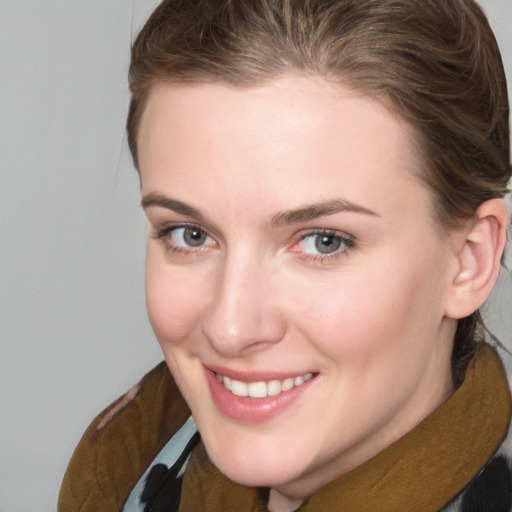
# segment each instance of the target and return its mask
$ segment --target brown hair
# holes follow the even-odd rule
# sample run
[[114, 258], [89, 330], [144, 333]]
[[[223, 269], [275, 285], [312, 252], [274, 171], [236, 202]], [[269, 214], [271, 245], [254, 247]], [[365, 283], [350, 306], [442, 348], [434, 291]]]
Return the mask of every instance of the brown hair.
[[[129, 80], [132, 95], [127, 124], [129, 146], [137, 167], [137, 129], [151, 88], [157, 82], [190, 83], [223, 81], [236, 86], [253, 86], [291, 71], [317, 75], [331, 81], [342, 83], [382, 101], [414, 126], [424, 166], [421, 177], [433, 191], [437, 219], [442, 226], [451, 229], [472, 216], [480, 204], [489, 199], [504, 196], [510, 176], [510, 152], [506, 80], [497, 43], [483, 12], [473, 0], [164, 0], [153, 13], [133, 44]], [[476, 313], [458, 322], [453, 358], [455, 379], [459, 378], [483, 334], [480, 314]]]

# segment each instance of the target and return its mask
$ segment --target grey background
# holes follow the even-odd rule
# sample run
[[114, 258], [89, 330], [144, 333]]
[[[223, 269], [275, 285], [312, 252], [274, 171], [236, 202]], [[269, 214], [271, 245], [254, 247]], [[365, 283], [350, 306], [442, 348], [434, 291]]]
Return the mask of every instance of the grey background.
[[[143, 268], [146, 225], [138, 206], [138, 180], [127, 151], [124, 128], [128, 98], [126, 80], [130, 41], [158, 0], [0, 0], [0, 423], [0, 512], [47, 512], [55, 510], [59, 484], [69, 458], [84, 429], [100, 410], [131, 386], [162, 357], [145, 315], [143, 288]], [[512, 279], [504, 272], [488, 313], [492, 330], [512, 348]], [[512, 0], [483, 0], [501, 42], [508, 73], [512, 77]]]

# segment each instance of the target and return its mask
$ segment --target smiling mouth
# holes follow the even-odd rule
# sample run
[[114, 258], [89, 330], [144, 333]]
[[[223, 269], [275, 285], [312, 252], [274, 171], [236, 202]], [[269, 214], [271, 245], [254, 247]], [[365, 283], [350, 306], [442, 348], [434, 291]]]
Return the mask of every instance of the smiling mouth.
[[290, 390], [303, 384], [313, 378], [313, 373], [308, 373], [300, 376], [287, 378], [282, 380], [277, 380], [250, 382], [244, 382], [233, 379], [216, 372], [217, 379], [223, 384], [225, 388], [233, 394], [240, 397], [261, 398], [276, 396], [282, 393]]

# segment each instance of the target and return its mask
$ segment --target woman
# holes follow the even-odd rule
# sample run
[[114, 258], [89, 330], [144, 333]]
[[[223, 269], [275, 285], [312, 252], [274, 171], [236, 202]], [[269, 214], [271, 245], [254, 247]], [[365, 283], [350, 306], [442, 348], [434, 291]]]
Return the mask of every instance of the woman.
[[146, 290], [149, 317], [166, 360], [92, 423], [73, 456], [60, 494], [60, 510], [307, 511], [512, 510], [510, 395], [504, 370], [495, 351], [483, 343], [478, 309], [494, 287], [506, 239], [508, 215], [503, 199], [510, 176], [508, 109], [505, 80], [497, 45], [483, 13], [472, 0], [338, 0], [178, 1], [164, 1], [151, 16], [133, 46], [130, 79], [132, 98], [127, 126], [131, 151], [142, 182], [142, 205], [152, 228], [147, 247]]

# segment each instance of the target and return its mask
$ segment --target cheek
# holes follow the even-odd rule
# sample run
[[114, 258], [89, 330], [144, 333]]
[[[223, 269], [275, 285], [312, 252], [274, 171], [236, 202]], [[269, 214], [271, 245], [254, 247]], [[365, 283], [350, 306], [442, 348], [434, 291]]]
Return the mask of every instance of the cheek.
[[146, 263], [146, 302], [149, 318], [157, 339], [164, 350], [166, 346], [183, 344], [194, 329], [200, 329], [204, 307], [201, 298], [206, 296], [204, 286], [205, 279], [198, 273], [194, 273], [169, 264], [158, 253], [159, 251], [148, 248]]
[[[381, 284], [374, 279], [366, 276], [362, 273], [344, 274], [332, 274], [325, 279], [300, 283], [296, 280], [287, 306], [298, 327], [307, 334], [307, 339], [314, 339], [323, 344], [331, 350], [335, 350], [337, 345], [333, 341], [339, 339], [346, 350], [360, 348], [361, 338], [366, 338], [369, 343], [371, 338], [363, 335], [378, 325], [383, 325], [389, 321], [390, 312], [394, 309], [393, 300], [388, 294], [383, 294]], [[373, 337], [379, 332], [374, 330]]]
[[298, 286], [293, 293], [294, 300], [289, 305], [298, 327], [308, 340], [315, 340], [316, 348], [329, 358], [340, 362], [360, 360], [363, 365], [379, 354], [399, 352], [400, 360], [412, 343], [435, 338], [435, 330], [442, 318], [442, 305], [439, 288], [432, 276], [426, 277], [429, 272], [426, 267], [420, 272], [416, 264], [398, 268], [391, 258], [387, 264], [382, 258], [379, 276], [369, 272], [348, 272], [343, 275], [332, 275], [330, 279], [314, 284]]

